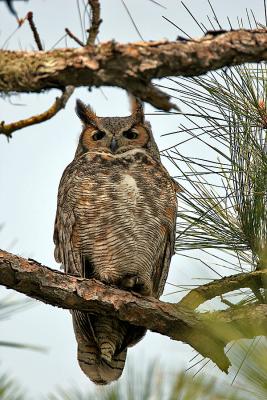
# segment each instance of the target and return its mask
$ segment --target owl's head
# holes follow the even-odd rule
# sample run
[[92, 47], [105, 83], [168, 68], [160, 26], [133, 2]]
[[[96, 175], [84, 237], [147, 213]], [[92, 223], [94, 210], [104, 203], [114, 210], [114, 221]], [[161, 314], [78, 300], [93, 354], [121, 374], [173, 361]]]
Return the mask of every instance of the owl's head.
[[159, 151], [153, 137], [150, 124], [144, 120], [144, 112], [142, 102], [135, 98], [131, 98], [132, 111], [131, 115], [126, 117], [98, 117], [90, 106], [85, 105], [81, 100], [77, 100], [76, 107], [76, 112], [83, 124], [83, 130], [80, 136], [78, 147], [75, 156], [76, 157], [89, 151], [101, 151], [116, 154], [120, 154], [132, 149], [141, 148], [146, 150], [154, 158], [159, 160]]

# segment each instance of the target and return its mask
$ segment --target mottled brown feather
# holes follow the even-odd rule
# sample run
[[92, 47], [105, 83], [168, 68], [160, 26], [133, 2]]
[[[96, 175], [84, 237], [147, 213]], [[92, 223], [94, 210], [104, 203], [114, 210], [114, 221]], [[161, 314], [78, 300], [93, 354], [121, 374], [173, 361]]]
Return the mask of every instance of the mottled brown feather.
[[[148, 123], [138, 123], [139, 136], [137, 142], [126, 140], [123, 135], [124, 130], [136, 124], [135, 116], [125, 117], [101, 118], [94, 115], [95, 121], [100, 122], [98, 128], [108, 133], [100, 146], [91, 148], [90, 141], [85, 143], [82, 133], [74, 160], [65, 170], [60, 182], [54, 236], [56, 260], [62, 263], [66, 272], [86, 277], [93, 277], [103, 282], [158, 298], [162, 294], [174, 248], [177, 205], [176, 198], [177, 187], [160, 161], [158, 150]], [[76, 311], [72, 313], [74, 329], [78, 346], [78, 360], [82, 370], [97, 384], [106, 384], [118, 378], [122, 372], [128, 347], [137, 343], [144, 335], [147, 330], [113, 318]], [[120, 145], [114, 154], [109, 150], [110, 136], [115, 136]], [[88, 116], [92, 111], [83, 107], [78, 113]], [[137, 106], [133, 113], [139, 113], [143, 110]]]

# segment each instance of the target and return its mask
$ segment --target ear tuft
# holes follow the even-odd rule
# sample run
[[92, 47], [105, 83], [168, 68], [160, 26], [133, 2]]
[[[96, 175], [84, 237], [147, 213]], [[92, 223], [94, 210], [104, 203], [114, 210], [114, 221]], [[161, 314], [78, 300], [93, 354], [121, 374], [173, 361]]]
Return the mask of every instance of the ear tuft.
[[138, 123], [143, 123], [144, 121], [144, 111], [143, 102], [138, 98], [129, 93], [129, 97], [131, 108], [132, 116], [136, 121]]
[[90, 106], [86, 106], [80, 99], [77, 99], [76, 102], [76, 110], [75, 110], [77, 115], [83, 123], [87, 125], [90, 124], [96, 125], [95, 124], [97, 117], [95, 113], [91, 108]]

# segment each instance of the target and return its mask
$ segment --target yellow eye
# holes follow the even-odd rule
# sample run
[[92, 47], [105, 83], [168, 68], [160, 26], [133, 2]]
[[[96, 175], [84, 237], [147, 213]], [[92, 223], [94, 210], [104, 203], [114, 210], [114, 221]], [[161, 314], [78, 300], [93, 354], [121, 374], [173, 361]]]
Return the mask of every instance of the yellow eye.
[[106, 135], [105, 132], [99, 131], [95, 132], [92, 136], [93, 140], [96, 141], [100, 140]]
[[132, 130], [128, 130], [128, 131], [123, 132], [123, 136], [128, 139], [131, 140], [136, 139], [138, 137], [138, 133]]

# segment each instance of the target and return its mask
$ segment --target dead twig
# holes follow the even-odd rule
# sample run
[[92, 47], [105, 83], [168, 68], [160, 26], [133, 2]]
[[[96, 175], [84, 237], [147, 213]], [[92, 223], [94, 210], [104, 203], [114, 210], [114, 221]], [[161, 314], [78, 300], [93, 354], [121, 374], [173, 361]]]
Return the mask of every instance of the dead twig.
[[[7, 136], [7, 138], [11, 138], [13, 132], [26, 127], [40, 123], [52, 118], [55, 115], [62, 109], [64, 108], [69, 98], [74, 90], [74, 86], [67, 86], [63, 91], [61, 96], [56, 98], [56, 99], [52, 106], [46, 111], [40, 114], [32, 116], [28, 118], [11, 123], [6, 125], [3, 120], [0, 124], [0, 134], [3, 134]], [[43, 51], [44, 49], [42, 45], [40, 37], [35, 24], [33, 20], [33, 13], [29, 11], [23, 21], [28, 20], [30, 27], [34, 37], [35, 42], [37, 46], [38, 50]]]
[[89, 6], [90, 4], [92, 14], [91, 21], [91, 25], [89, 29], [86, 31], [88, 32], [87, 45], [94, 45], [97, 36], [99, 32], [99, 27], [102, 22], [100, 18], [100, 4], [98, 0], [88, 0]]
[[34, 23], [33, 18], [33, 14], [32, 12], [28, 12], [26, 19], [28, 20], [29, 24], [33, 34], [38, 50], [43, 51], [41, 50], [45, 50], [44, 49], [41, 42], [40, 37], [35, 24]]
[[56, 98], [56, 99], [52, 106], [46, 111], [40, 114], [32, 116], [28, 118], [11, 123], [6, 125], [3, 120], [0, 124], [0, 134], [3, 134], [7, 136], [7, 138], [11, 138], [13, 132], [24, 128], [33, 125], [46, 121], [50, 119], [58, 113], [61, 109], [65, 108], [67, 102], [74, 90], [74, 86], [67, 86], [64, 90], [61, 96]]
[[70, 38], [71, 38], [77, 43], [81, 46], [83, 47], [86, 45], [78, 38], [67, 28], [65, 28], [65, 31]]

